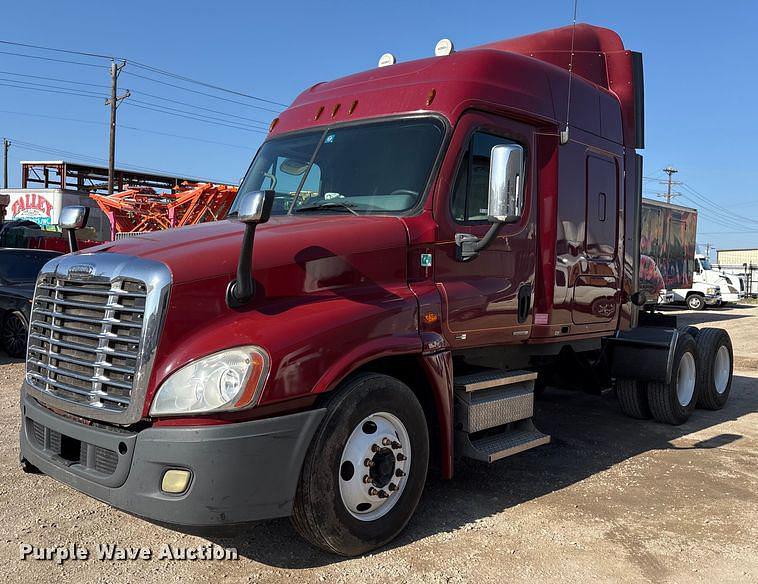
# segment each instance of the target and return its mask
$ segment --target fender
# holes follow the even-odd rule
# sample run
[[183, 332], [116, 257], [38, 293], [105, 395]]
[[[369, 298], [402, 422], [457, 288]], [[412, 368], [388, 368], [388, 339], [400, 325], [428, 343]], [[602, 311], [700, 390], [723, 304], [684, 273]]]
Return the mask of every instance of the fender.
[[[366, 299], [353, 295], [332, 295], [294, 304], [267, 303], [244, 313], [217, 311], [209, 304], [217, 299], [199, 303], [217, 315], [214, 319], [198, 319], [204, 325], [197, 330], [187, 322], [198, 310], [197, 295], [175, 294], [171, 314], [176, 315], [167, 321], [156, 358], [146, 398], [145, 415], [158, 388], [168, 375], [190, 362], [218, 351], [241, 345], [256, 345], [266, 349], [271, 359], [269, 376], [258, 405], [267, 405], [328, 391], [353, 370], [371, 360], [381, 357], [421, 353], [421, 339], [417, 330], [418, 309], [415, 297], [406, 287], [385, 288], [384, 296]], [[183, 305], [181, 298], [193, 298], [192, 307]], [[221, 289], [222, 279], [212, 285], [208, 284], [206, 288]]]

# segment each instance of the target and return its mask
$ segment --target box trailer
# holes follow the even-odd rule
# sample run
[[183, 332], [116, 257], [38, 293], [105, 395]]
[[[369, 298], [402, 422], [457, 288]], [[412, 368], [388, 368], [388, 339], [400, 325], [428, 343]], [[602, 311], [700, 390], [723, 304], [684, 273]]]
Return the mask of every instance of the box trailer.
[[[699, 407], [716, 410], [725, 404], [731, 387], [732, 355], [729, 337], [722, 329], [686, 329], [639, 312], [640, 200], [643, 137], [642, 60], [611, 30], [581, 24], [459, 51], [441, 41], [434, 57], [403, 63], [385, 55], [378, 68], [306, 89], [271, 125], [269, 134], [255, 156], [226, 220], [131, 237], [50, 261], [39, 275], [32, 312], [22, 406], [21, 457], [25, 470], [40, 471], [132, 514], [179, 526], [227, 525], [291, 515], [298, 532], [315, 546], [341, 555], [361, 554], [387, 543], [404, 528], [417, 506], [431, 464], [446, 478], [453, 477], [455, 457], [468, 457], [488, 464], [550, 442], [534, 420], [534, 389], [551, 383], [598, 393], [614, 385], [624, 413], [680, 425]], [[72, 231], [83, 224], [78, 208], [69, 208], [64, 227]]]

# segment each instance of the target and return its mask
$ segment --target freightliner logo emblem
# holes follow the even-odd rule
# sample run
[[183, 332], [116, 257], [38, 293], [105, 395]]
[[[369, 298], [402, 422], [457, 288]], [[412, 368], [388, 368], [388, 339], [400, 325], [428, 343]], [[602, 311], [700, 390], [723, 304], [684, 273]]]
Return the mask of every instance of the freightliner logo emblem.
[[94, 266], [89, 264], [77, 264], [69, 268], [67, 273], [69, 277], [88, 277], [94, 274], [95, 270]]

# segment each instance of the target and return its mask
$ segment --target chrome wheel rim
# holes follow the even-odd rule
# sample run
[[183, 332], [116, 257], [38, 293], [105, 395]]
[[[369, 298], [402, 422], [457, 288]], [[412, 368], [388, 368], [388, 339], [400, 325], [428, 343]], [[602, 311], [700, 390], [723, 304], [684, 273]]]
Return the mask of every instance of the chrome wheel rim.
[[731, 367], [731, 362], [728, 349], [725, 345], [721, 345], [716, 354], [713, 367], [715, 389], [718, 394], [723, 394], [726, 390], [728, 384]]
[[406, 485], [411, 462], [411, 447], [408, 433], [402, 421], [392, 414], [385, 412], [378, 412], [364, 418], [354, 429], [349, 437], [343, 450], [338, 471], [339, 490], [343, 504], [352, 516], [362, 521], [373, 521], [387, 514], [399, 501]]
[[676, 384], [677, 397], [681, 406], [685, 407], [689, 405], [693, 398], [696, 379], [696, 368], [694, 356], [691, 352], [686, 352], [682, 357], [679, 365]]

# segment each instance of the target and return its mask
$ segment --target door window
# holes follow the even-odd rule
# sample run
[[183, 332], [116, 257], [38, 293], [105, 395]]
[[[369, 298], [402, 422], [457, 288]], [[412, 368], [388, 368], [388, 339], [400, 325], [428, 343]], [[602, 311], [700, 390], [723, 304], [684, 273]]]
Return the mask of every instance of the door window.
[[490, 160], [492, 147], [503, 144], [516, 144], [513, 140], [481, 132], [475, 132], [472, 137], [465, 153], [454, 184], [453, 195], [451, 201], [451, 212], [456, 221], [462, 223], [470, 223], [485, 222], [487, 218], [488, 195]]

